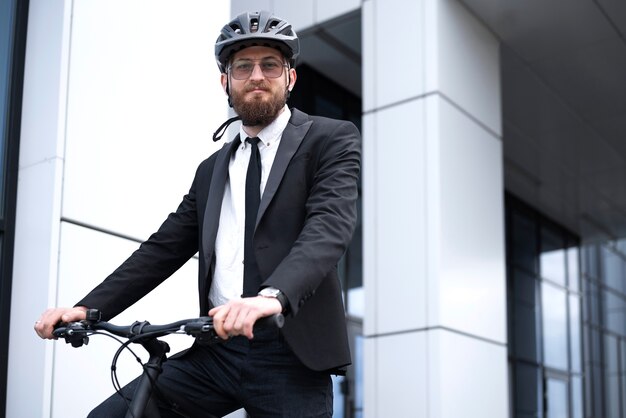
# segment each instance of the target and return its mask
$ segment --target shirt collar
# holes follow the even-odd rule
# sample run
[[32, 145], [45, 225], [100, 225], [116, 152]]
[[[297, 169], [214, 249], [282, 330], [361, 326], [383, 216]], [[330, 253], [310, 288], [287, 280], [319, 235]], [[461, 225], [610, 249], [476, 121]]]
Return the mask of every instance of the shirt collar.
[[[291, 116], [291, 111], [285, 103], [284, 110], [271, 123], [261, 130], [257, 136], [265, 146], [269, 146], [274, 143], [280, 140], [283, 132], [286, 127]], [[242, 143], [245, 143], [245, 139], [250, 136], [244, 131], [242, 124], [239, 129], [240, 137], [242, 139]]]

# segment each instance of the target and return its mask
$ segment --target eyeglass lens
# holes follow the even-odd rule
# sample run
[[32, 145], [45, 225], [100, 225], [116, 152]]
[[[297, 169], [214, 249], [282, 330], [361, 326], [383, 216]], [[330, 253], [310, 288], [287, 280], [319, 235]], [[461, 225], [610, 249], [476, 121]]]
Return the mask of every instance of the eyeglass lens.
[[259, 65], [264, 76], [268, 78], [279, 78], [283, 73], [283, 68], [285, 65], [281, 61], [271, 58], [258, 61], [241, 59], [233, 62], [230, 67], [230, 71], [233, 78], [239, 80], [243, 80], [250, 77], [254, 69], [255, 65]]

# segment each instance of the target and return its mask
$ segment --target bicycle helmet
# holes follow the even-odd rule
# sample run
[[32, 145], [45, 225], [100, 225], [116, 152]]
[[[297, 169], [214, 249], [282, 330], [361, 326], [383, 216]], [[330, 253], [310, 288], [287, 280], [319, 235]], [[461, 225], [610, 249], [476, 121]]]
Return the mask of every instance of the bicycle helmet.
[[289, 61], [290, 66], [294, 68], [299, 52], [299, 40], [291, 24], [267, 11], [258, 12], [244, 12], [223, 27], [215, 45], [215, 56], [220, 72], [225, 73], [228, 62], [232, 54], [247, 47], [254, 46], [267, 46], [277, 48]]

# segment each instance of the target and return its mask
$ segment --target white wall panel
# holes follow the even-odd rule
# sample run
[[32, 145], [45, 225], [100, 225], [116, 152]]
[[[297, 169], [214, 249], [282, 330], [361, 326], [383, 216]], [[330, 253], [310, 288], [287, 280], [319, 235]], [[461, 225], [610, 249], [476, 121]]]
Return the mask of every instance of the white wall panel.
[[56, 275], [63, 166], [63, 148], [67, 68], [68, 40], [71, 14], [66, 2], [61, 0], [30, 0], [25, 64], [17, 196], [11, 303], [11, 318], [9, 340], [6, 411], [0, 413], [10, 417], [32, 417], [47, 416], [50, 401], [51, 349], [35, 337], [33, 326], [41, 311], [51, 303], [56, 291], [56, 282], [50, 278]]
[[507, 348], [444, 330], [435, 330], [427, 333], [427, 350], [429, 357], [428, 385], [429, 391], [429, 418], [504, 418], [508, 416]]
[[335, 0], [316, 0], [316, 23], [320, 23], [359, 9], [361, 6], [362, 0], [343, 0], [339, 1]]
[[364, 114], [362, 121], [362, 159], [361, 176], [363, 185], [362, 196], [362, 224], [367, 227], [363, 228], [362, 248], [363, 254], [363, 279], [365, 306], [365, 311], [363, 325], [363, 335], [371, 335], [376, 333], [378, 321], [377, 319], [379, 310], [378, 303], [378, 287], [385, 284], [378, 279], [378, 234], [376, 229], [378, 214], [377, 205], [378, 197], [376, 184], [377, 162], [377, 150], [379, 146], [376, 133], [376, 125], [377, 114]]
[[[365, 56], [373, 51], [369, 48], [364, 49], [364, 62], [372, 62], [374, 66], [372, 74], [375, 78], [369, 81], [376, 86], [375, 102], [368, 101], [367, 104], [377, 108], [423, 94], [426, 88], [425, 81], [428, 64], [425, 59], [424, 45], [435, 40], [431, 34], [426, 34], [424, 28], [426, 20], [426, 9], [424, 1], [393, 0], [385, 1], [373, 1], [373, 10], [375, 17], [375, 25], [370, 29], [374, 34], [375, 61], [371, 60]], [[371, 108], [363, 108], [367, 111]]]
[[236, 16], [243, 12], [250, 11], [257, 11], [264, 10], [273, 11], [273, 6], [274, 0], [235, 0], [231, 2], [231, 8], [229, 16], [224, 23], [227, 23], [228, 19]]
[[396, 417], [431, 418], [428, 411], [430, 390], [428, 381], [429, 369], [427, 333], [423, 332], [408, 333], [381, 337], [365, 340], [366, 359], [370, 360], [365, 363], [365, 380], [370, 383], [365, 387], [364, 402], [365, 417]]
[[56, 275], [57, 268], [56, 259], [58, 248], [62, 161], [58, 159], [51, 159], [19, 171], [19, 192], [16, 209], [17, 213], [13, 278], [11, 301], [11, 322], [8, 370], [7, 404], [6, 413], [8, 417], [31, 417], [46, 416], [50, 400], [49, 381], [51, 374], [51, 347], [36, 337], [33, 328], [34, 322], [45, 308], [53, 304], [56, 293], [56, 283], [47, 279]]
[[[113, 392], [110, 377], [110, 365], [119, 344], [113, 340], [102, 336], [92, 336], [88, 346], [76, 349], [60, 341], [44, 343], [54, 346], [54, 361], [52, 417], [86, 416], [89, 411]], [[72, 306], [110, 273], [138, 247], [137, 243], [62, 222], [61, 234], [58, 293], [57, 306]], [[122, 326], [137, 321], [148, 320], [155, 325], [198, 316], [197, 291], [197, 260], [190, 260], [186, 265], [147, 296], [111, 321]], [[127, 383], [141, 373], [141, 368], [130, 353], [125, 352], [118, 363], [118, 374], [121, 384]], [[193, 342], [190, 336], [171, 336], [167, 338], [173, 353], [189, 346]], [[137, 345], [131, 348], [146, 361], [147, 357], [143, 348]]]
[[278, 16], [288, 21], [297, 31], [312, 26], [316, 22], [315, 15], [315, 0], [302, 0], [298, 1], [288, 0], [272, 0], [273, 12]]
[[376, 28], [376, 1], [367, 1], [363, 3], [362, 10], [362, 75], [363, 79], [362, 86], [362, 107], [364, 111], [369, 111], [376, 108], [377, 101], [377, 67]]
[[[376, 334], [423, 327], [426, 323], [426, 264], [427, 226], [425, 194], [426, 190], [426, 139], [424, 133], [424, 109], [422, 100], [412, 102], [377, 112], [375, 116], [376, 124], [375, 137], [370, 139], [376, 141], [376, 166], [368, 168], [376, 171], [367, 178], [374, 181], [368, 189], [375, 194], [375, 210], [376, 224], [367, 226], [375, 229], [376, 239], [374, 252], [377, 259], [375, 272], [377, 284], [375, 293], [376, 303]], [[406, 125], [396, 121], [409, 121], [417, 128], [407, 132]]]
[[[507, 415], [506, 346], [506, 312], [502, 158], [498, 42], [475, 18], [454, 0], [393, 1], [370, 1], [363, 4], [363, 90], [364, 98], [363, 149], [364, 255], [366, 311], [364, 327], [367, 340], [365, 354], [366, 417], [392, 416], [465, 417], [503, 417]], [[426, 349], [408, 353], [401, 339], [416, 336], [428, 343]], [[399, 378], [408, 368], [419, 382], [426, 373], [425, 385]], [[395, 390], [403, 395], [396, 399]]]
[[[85, 271], [81, 278], [103, 279], [104, 273], [95, 274], [94, 265], [119, 262], [107, 257], [115, 252], [105, 245], [89, 256], [99, 258], [87, 266], [82, 258], [73, 258], [70, 244], [59, 250], [60, 221], [63, 216], [129, 235], [145, 237], [172, 211], [189, 188], [197, 163], [216, 149], [209, 137], [226, 116], [226, 98], [221, 89], [213, 52], [213, 44], [228, 15], [229, 1], [211, 2], [192, 0], [180, 3], [167, 0], [103, 1], [30, 0], [20, 152], [8, 384], [7, 417], [49, 417], [53, 400], [56, 408], [69, 398], [62, 375], [53, 376], [53, 344], [37, 339], [32, 329], [33, 323], [44, 309], [57, 303], [74, 303], [75, 293], [94, 283], [77, 280], [74, 287], [68, 287], [68, 276], [58, 276], [59, 257], [66, 262], [69, 258]], [[184, 305], [196, 316], [195, 268], [185, 267], [190, 278], [193, 269], [193, 303]], [[96, 238], [72, 243], [87, 248], [85, 242], [95, 245], [111, 236], [97, 234]], [[168, 303], [159, 303], [158, 313], [176, 313]], [[53, 379], [62, 380], [53, 395]], [[60, 416], [76, 416], [73, 411], [63, 410]], [[59, 365], [54, 370], [62, 374], [64, 367]], [[83, 391], [85, 378], [78, 380]]]
[[437, 86], [428, 86], [427, 90], [438, 90], [490, 129], [496, 135], [501, 136], [502, 130], [500, 92], [500, 73], [498, 40], [456, 0], [437, 1], [437, 62], [435, 70], [438, 82]]
[[63, 158], [63, 138], [65, 130], [65, 107], [67, 84], [67, 61], [69, 53], [70, 19], [69, 8], [64, 7], [64, 1], [52, 0], [44, 3], [33, 0], [29, 13], [29, 29], [25, 63], [23, 99], [24, 108], [22, 115], [19, 164], [20, 168], [28, 167], [51, 158]]
[[505, 271], [502, 148], [501, 143], [455, 107], [441, 99], [436, 99], [439, 107], [440, 122], [438, 144], [440, 148], [439, 163], [439, 206], [435, 210], [440, 218], [440, 262], [438, 278], [438, 295], [432, 294], [433, 305], [438, 311], [439, 324], [468, 333], [501, 342], [506, 343], [506, 288]]
[[221, 145], [212, 143], [211, 134], [227, 116], [226, 98], [219, 82], [219, 72], [214, 60], [213, 45], [221, 27], [228, 20], [227, 3], [216, 4], [198, 0], [181, 4], [164, 0], [127, 2], [98, 1], [74, 2], [68, 103], [66, 160], [63, 216], [100, 227], [143, 238], [147, 237], [178, 204], [189, 188], [197, 164]]

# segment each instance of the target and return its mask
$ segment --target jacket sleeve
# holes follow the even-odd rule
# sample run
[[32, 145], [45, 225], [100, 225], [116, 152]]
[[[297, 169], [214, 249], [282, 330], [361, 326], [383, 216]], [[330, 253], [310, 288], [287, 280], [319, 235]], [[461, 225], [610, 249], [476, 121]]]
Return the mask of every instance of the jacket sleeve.
[[291, 314], [296, 315], [301, 306], [313, 295], [320, 284], [337, 264], [349, 245], [356, 224], [357, 216], [356, 204], [358, 196], [358, 180], [360, 169], [360, 134], [352, 123], [342, 122], [329, 134], [325, 136], [313, 181], [305, 206], [306, 218], [302, 229], [289, 253], [280, 263], [263, 284], [281, 289], [288, 299]]
[[157, 231], [153, 234], [123, 263], [110, 275], [75, 305], [99, 309], [102, 313], [103, 319], [107, 320], [117, 315], [155, 288], [177, 270], [198, 251], [198, 222], [196, 200], [196, 187], [200, 170], [198, 169], [190, 190], [184, 197], [176, 211], [170, 214]]

